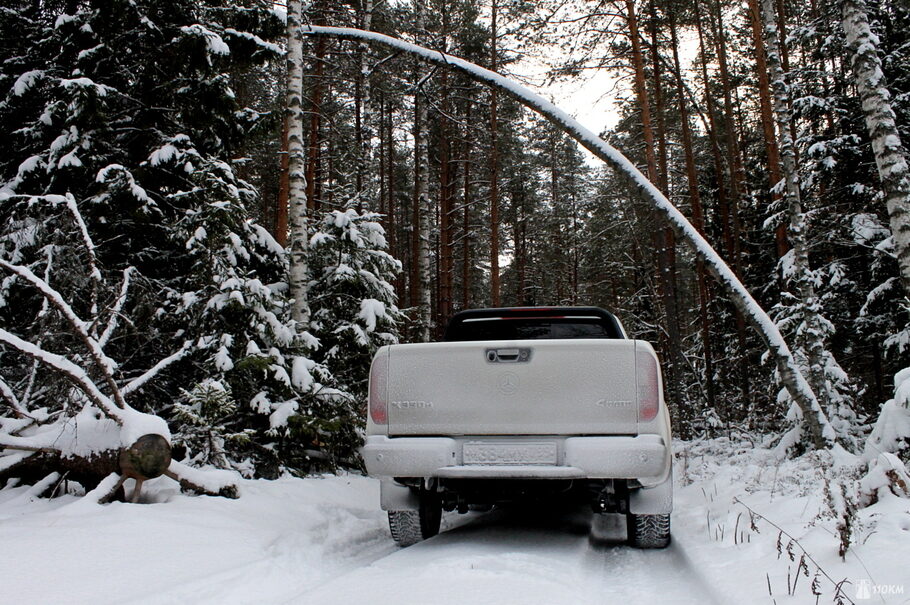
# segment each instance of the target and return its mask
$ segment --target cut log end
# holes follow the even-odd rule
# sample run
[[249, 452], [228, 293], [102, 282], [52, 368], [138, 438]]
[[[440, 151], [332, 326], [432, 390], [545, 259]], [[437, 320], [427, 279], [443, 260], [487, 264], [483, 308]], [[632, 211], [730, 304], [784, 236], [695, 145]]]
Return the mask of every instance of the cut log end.
[[171, 446], [163, 436], [156, 434], [148, 434], [141, 437], [127, 448], [121, 451], [119, 462], [123, 476], [135, 479], [140, 482], [158, 477], [166, 472], [171, 462]]

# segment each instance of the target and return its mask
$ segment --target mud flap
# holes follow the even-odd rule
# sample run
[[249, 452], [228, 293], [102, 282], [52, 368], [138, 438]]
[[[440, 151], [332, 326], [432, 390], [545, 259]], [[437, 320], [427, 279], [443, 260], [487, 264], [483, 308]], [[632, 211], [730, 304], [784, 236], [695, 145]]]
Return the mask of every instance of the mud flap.
[[380, 499], [381, 509], [386, 511], [419, 510], [419, 498], [417, 494], [408, 487], [400, 485], [390, 478], [383, 478], [380, 483]]
[[656, 486], [648, 488], [640, 488], [631, 492], [629, 496], [629, 512], [638, 515], [646, 515], [669, 514], [672, 512], [673, 495], [673, 475], [671, 470], [666, 480], [662, 483]]

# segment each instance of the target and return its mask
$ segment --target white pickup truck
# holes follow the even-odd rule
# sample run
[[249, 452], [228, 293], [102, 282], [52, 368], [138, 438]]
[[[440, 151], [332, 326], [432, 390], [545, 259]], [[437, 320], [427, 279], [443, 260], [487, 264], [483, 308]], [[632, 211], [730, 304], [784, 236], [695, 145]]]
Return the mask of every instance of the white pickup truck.
[[617, 318], [603, 309], [591, 307], [517, 308], [473, 310], [456, 314], [447, 327], [444, 342], [385, 346], [378, 351], [371, 365], [366, 443], [361, 451], [368, 473], [381, 479], [381, 507], [388, 512], [392, 537], [403, 547], [438, 534], [442, 510], [464, 512], [509, 502], [529, 505], [552, 496], [588, 500], [596, 513], [627, 514], [629, 542], [641, 548], [663, 548], [669, 543], [672, 496], [670, 420], [662, 393], [661, 375], [656, 354], [648, 342], [628, 339]]

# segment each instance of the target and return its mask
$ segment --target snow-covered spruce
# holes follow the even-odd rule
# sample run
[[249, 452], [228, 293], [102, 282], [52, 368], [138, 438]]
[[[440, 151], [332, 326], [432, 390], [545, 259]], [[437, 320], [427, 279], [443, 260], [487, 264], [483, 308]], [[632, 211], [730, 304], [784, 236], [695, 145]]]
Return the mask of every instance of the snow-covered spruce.
[[295, 322], [287, 284], [281, 279], [288, 271], [288, 255], [262, 227], [244, 218], [245, 192], [230, 184], [227, 164], [202, 162], [199, 171], [202, 182], [223, 201], [216, 204], [201, 204], [197, 210], [187, 211], [175, 231], [191, 262], [189, 274], [198, 278], [193, 291], [172, 290], [159, 313], [173, 331], [192, 326], [198, 347], [205, 355], [204, 372], [178, 387], [182, 390], [174, 411], [183, 428], [175, 432], [175, 443], [186, 448], [187, 461], [236, 469], [248, 475], [277, 473], [280, 466], [293, 460], [294, 467], [307, 469], [314, 465], [333, 467], [342, 461], [350, 463], [356, 445], [346, 438], [338, 448], [329, 436], [336, 425], [355, 424], [349, 408], [350, 396], [335, 387], [329, 368], [313, 359], [319, 341]]
[[396, 305], [394, 289], [390, 283], [401, 269], [401, 264], [386, 252], [387, 245], [379, 214], [348, 209], [331, 211], [324, 215], [310, 241], [311, 291], [315, 294], [311, 300], [312, 312], [311, 331], [319, 339], [321, 347], [317, 355], [324, 364], [332, 368], [343, 389], [351, 394], [358, 403], [365, 402], [367, 391], [367, 376], [365, 370], [379, 346], [397, 343], [399, 325], [403, 318]]
[[430, 62], [459, 70], [473, 79], [504, 91], [519, 102], [540, 114], [618, 172], [666, 219], [677, 235], [692, 247], [756, 331], [767, 344], [781, 381], [802, 413], [812, 446], [817, 448], [830, 447], [836, 441], [836, 434], [810, 386], [798, 366], [785, 340], [774, 323], [717, 253], [676, 207], [623, 155], [573, 118], [539, 95], [496, 73], [456, 57], [428, 49], [385, 35], [353, 29], [306, 25], [300, 30], [303, 35], [325, 36], [356, 41], [366, 40], [418, 56]]

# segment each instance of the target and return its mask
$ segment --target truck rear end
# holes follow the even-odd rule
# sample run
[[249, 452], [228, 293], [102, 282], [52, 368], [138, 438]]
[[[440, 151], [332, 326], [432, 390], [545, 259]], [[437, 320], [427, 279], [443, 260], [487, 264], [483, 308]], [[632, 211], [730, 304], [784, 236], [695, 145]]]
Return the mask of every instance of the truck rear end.
[[537, 498], [557, 494], [589, 500], [596, 512], [618, 512], [630, 515], [630, 530], [637, 515], [670, 515], [670, 420], [663, 400], [659, 366], [652, 347], [646, 342], [627, 339], [621, 325], [611, 314], [596, 308], [470, 310], [454, 316], [442, 343], [385, 346], [376, 354], [371, 371], [366, 445], [362, 451], [368, 473], [381, 479], [381, 506], [389, 512], [393, 533], [401, 544], [438, 532], [438, 509], [463, 511], [508, 502], [532, 502]]

